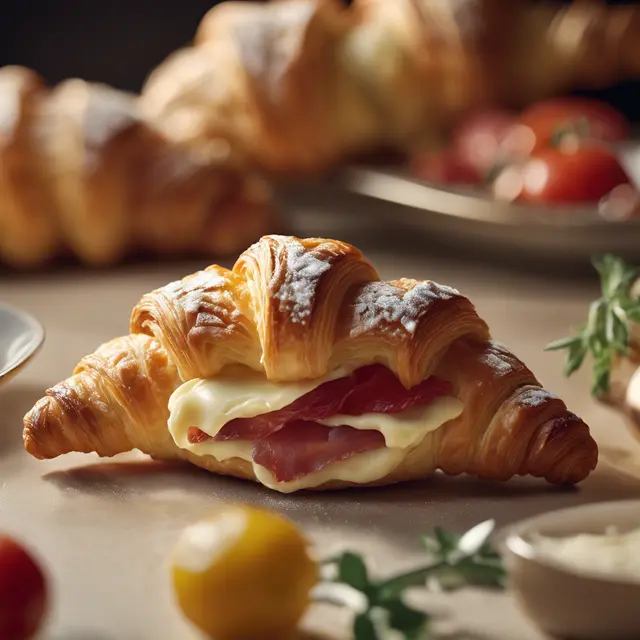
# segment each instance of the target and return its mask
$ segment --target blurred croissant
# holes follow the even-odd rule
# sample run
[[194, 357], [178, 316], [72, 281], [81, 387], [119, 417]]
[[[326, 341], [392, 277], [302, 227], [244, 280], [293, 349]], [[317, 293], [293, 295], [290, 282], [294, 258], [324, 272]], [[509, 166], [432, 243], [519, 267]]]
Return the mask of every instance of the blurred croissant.
[[576, 88], [597, 88], [640, 75], [640, 5], [609, 7], [597, 0], [577, 1], [568, 6], [512, 0], [353, 0], [349, 7], [341, 0], [283, 0], [269, 3], [225, 2], [215, 7], [203, 18], [193, 46], [176, 52], [151, 73], [142, 94], [142, 110], [170, 137], [196, 145], [222, 139], [244, 150], [259, 165], [271, 171], [308, 171], [324, 169], [351, 155], [384, 147], [406, 151], [430, 138], [469, 109], [490, 105], [519, 106]]
[[192, 252], [233, 253], [270, 229], [269, 202], [261, 173], [320, 171], [354, 155], [386, 147], [406, 152], [420, 146], [470, 108], [493, 104], [517, 106], [576, 87], [598, 87], [640, 74], [640, 6], [610, 7], [595, 0], [577, 1], [567, 7], [508, 0], [353, 0], [349, 7], [341, 0], [275, 0], [271, 3], [225, 2], [213, 8], [202, 21], [193, 46], [174, 53], [150, 75], [140, 99], [104, 86], [71, 79], [50, 92], [35, 74], [17, 67], [0, 68], [0, 261], [22, 267], [38, 265], [62, 253], [71, 252], [90, 265], [114, 263], [136, 249], [165, 255]]
[[495, 343], [471, 302], [455, 290], [431, 281], [400, 280], [382, 283], [373, 267], [355, 247], [333, 240], [267, 236], [243, 253], [231, 271], [215, 265], [144, 296], [131, 315], [130, 335], [108, 342], [79, 363], [72, 377], [48, 390], [24, 418], [25, 449], [36, 458], [51, 458], [74, 451], [110, 456], [136, 448], [164, 461], [185, 459], [212, 472], [258, 481], [277, 491], [338, 488], [355, 485], [381, 485], [425, 477], [439, 469], [451, 475], [464, 473], [504, 481], [515, 475], [532, 475], [563, 485], [582, 481], [596, 467], [598, 450], [587, 425], [540, 385], [529, 369], [505, 348]]
[[232, 254], [267, 232], [270, 222], [268, 194], [262, 181], [230, 163], [223, 147], [218, 157], [182, 147], [166, 138], [142, 120], [135, 97], [105, 86], [70, 79], [50, 91], [35, 73], [20, 67], [0, 68], [0, 261], [18, 267], [36, 266], [69, 251], [89, 265], [103, 265], [116, 262], [136, 249], [164, 255], [185, 253]]

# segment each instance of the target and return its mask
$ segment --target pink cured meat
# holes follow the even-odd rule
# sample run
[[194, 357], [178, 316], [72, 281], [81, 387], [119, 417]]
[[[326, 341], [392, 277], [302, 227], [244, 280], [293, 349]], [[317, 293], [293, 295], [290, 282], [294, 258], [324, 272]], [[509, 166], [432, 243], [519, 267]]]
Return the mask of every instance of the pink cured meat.
[[249, 418], [237, 418], [224, 425], [214, 439], [221, 441], [236, 440], [256, 440], [267, 436], [280, 429], [293, 420], [300, 420], [309, 421], [318, 420], [337, 414], [345, 400], [353, 389], [353, 381], [350, 376], [326, 382], [282, 409]]
[[[452, 393], [451, 383], [431, 377], [410, 389], [406, 389], [389, 369], [381, 365], [370, 365], [357, 370], [349, 376], [326, 382], [282, 409], [250, 418], [233, 419], [222, 428], [215, 439], [219, 441], [249, 440], [253, 442], [253, 460], [271, 471], [279, 482], [288, 482], [325, 468], [330, 463], [344, 460], [356, 454], [384, 447], [385, 441], [381, 433], [374, 430], [360, 430], [347, 426], [332, 427], [321, 425], [317, 421], [339, 414], [350, 415], [362, 415], [368, 413], [398, 413], [416, 406], [423, 406], [437, 398]], [[195, 426], [191, 426], [188, 433], [189, 442], [193, 444], [206, 441], [211, 437]]]
[[370, 365], [359, 369], [349, 376], [329, 381], [323, 384], [301, 397], [285, 408], [250, 418], [238, 418], [227, 423], [216, 436], [216, 440], [256, 440], [275, 432], [293, 420], [318, 421], [338, 414], [361, 415], [368, 413], [398, 413], [413, 406], [424, 405], [436, 398], [451, 393], [451, 385], [436, 378], [428, 378], [407, 391], [392, 371], [382, 365]]
[[312, 472], [319, 471], [331, 463], [341, 461], [359, 453], [385, 447], [385, 441], [381, 432], [370, 430], [359, 430], [348, 426], [330, 427], [313, 422], [301, 421], [294, 421], [269, 436], [255, 443], [253, 450], [253, 460], [257, 463], [271, 471], [278, 482], [290, 482], [301, 478]]

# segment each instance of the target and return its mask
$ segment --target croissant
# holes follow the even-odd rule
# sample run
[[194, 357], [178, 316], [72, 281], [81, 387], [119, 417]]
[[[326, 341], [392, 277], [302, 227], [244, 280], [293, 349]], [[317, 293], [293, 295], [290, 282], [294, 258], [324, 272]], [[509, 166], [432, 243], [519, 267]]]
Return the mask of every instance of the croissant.
[[24, 446], [31, 455], [44, 460], [75, 451], [110, 456], [136, 448], [161, 460], [186, 460], [215, 473], [257, 481], [276, 491], [288, 493], [302, 489], [331, 489], [359, 485], [382, 485], [426, 477], [438, 469], [453, 475], [464, 473], [504, 481], [515, 475], [532, 475], [557, 484], [578, 484], [595, 468], [599, 451], [586, 424], [540, 384], [530, 370], [507, 349], [495, 342], [470, 301], [454, 289], [433, 282], [404, 279], [383, 283], [371, 263], [353, 246], [331, 239], [266, 236], [244, 252], [231, 270], [214, 265], [146, 295], [133, 309], [129, 335], [114, 339], [80, 361], [71, 377], [48, 390], [24, 418]]
[[149, 76], [142, 95], [142, 111], [170, 137], [196, 145], [214, 140], [231, 140], [259, 165], [271, 171], [319, 171], [352, 155], [383, 147], [410, 151], [445, 128], [468, 109], [490, 105], [522, 107], [533, 101], [579, 88], [597, 88], [640, 75], [640, 6], [609, 7], [599, 2], [575, 2], [570, 5], [497, 0], [353, 0], [348, 8], [342, 0], [282, 0], [269, 3], [225, 2], [211, 9], [201, 22], [193, 45], [174, 53]]
[[368, 93], [361, 90], [359, 77], [350, 73], [341, 57], [342, 42], [353, 26], [353, 15], [337, 0], [295, 0], [268, 4], [249, 2], [225, 2], [215, 7], [204, 18], [195, 39], [198, 46], [178, 50], [150, 74], [141, 94], [141, 107], [146, 117], [170, 137], [191, 144], [223, 139], [240, 149], [259, 166], [278, 172], [317, 171], [335, 164], [347, 150], [355, 151], [377, 139], [384, 126], [383, 114], [378, 112]]
[[261, 178], [235, 165], [223, 148], [216, 159], [211, 148], [207, 154], [173, 143], [141, 118], [136, 97], [105, 86], [75, 79], [66, 81], [50, 91], [38, 75], [22, 67], [3, 67], [0, 74], [0, 261], [18, 267], [37, 266], [68, 251], [89, 265], [103, 265], [116, 262], [134, 250], [166, 254], [201, 253], [234, 254], [266, 232], [271, 222], [268, 192]]

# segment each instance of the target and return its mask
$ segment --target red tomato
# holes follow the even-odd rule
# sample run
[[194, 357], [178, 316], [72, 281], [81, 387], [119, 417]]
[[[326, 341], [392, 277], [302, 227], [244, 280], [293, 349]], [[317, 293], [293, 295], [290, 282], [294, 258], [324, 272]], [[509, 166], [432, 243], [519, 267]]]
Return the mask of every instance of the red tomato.
[[[579, 148], [570, 154], [554, 148], [543, 149], [533, 154], [518, 172], [520, 179], [518, 200], [531, 203], [584, 203], [597, 202], [612, 191], [616, 186], [630, 183], [629, 178], [613, 153], [603, 147], [590, 146]], [[494, 185], [494, 191], [499, 198], [509, 189], [513, 189], [513, 176], [505, 172], [504, 176], [499, 176]]]
[[453, 150], [449, 149], [443, 151], [419, 153], [414, 156], [411, 162], [411, 171], [417, 178], [436, 183], [473, 185], [481, 183], [480, 177], [474, 168], [462, 161]]
[[613, 107], [606, 103], [598, 100], [573, 97], [566, 97], [541, 101], [531, 106], [522, 113], [519, 120], [521, 124], [531, 129], [535, 136], [535, 144], [536, 150], [550, 145], [555, 135], [564, 130], [575, 135], [580, 138], [609, 142], [616, 142], [628, 139], [630, 126], [623, 114]]
[[498, 165], [506, 163], [516, 158], [526, 157], [533, 147], [534, 140], [530, 130], [518, 125], [515, 116], [511, 112], [495, 109], [476, 113], [463, 120], [454, 130], [452, 144], [454, 150], [462, 161], [475, 169], [481, 177], [485, 177]]
[[45, 615], [47, 603], [47, 584], [41, 568], [32, 556], [17, 542], [3, 535], [0, 539], [0, 639], [5, 640], [26, 640], [32, 638], [38, 630]]

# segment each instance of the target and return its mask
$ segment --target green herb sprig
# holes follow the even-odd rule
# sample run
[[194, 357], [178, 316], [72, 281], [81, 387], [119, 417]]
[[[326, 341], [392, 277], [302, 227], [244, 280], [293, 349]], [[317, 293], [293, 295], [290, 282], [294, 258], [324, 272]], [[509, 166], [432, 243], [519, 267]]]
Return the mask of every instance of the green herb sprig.
[[640, 269], [629, 265], [620, 258], [609, 254], [593, 259], [593, 265], [600, 275], [602, 296], [590, 305], [587, 322], [577, 328], [575, 335], [554, 342], [546, 346], [545, 350], [550, 351], [567, 349], [564, 374], [568, 377], [580, 368], [589, 353], [593, 359], [593, 372], [592, 395], [601, 396], [609, 391], [611, 370], [615, 355], [627, 356], [629, 349], [630, 323], [640, 321], [640, 299], [631, 296], [631, 287], [640, 274]]
[[586, 118], [582, 117], [574, 121], [570, 121], [559, 127], [552, 133], [550, 140], [550, 146], [557, 148], [561, 146], [564, 140], [569, 136], [571, 136], [582, 139], [589, 138], [592, 129], [590, 121]]
[[347, 552], [326, 561], [324, 566], [332, 566], [336, 573], [334, 577], [323, 582], [315, 592], [314, 599], [351, 608], [354, 612], [353, 631], [355, 640], [385, 640], [389, 638], [401, 638], [405, 640], [421, 640], [432, 637], [429, 631], [429, 615], [407, 605], [402, 598], [405, 590], [412, 587], [435, 587], [446, 590], [452, 590], [468, 586], [477, 586], [500, 589], [505, 587], [506, 573], [500, 557], [489, 542], [495, 526], [493, 519], [477, 525], [462, 535], [436, 528], [433, 535], [425, 535], [420, 539], [431, 561], [425, 566], [381, 580], [371, 579], [364, 559], [359, 553]]

